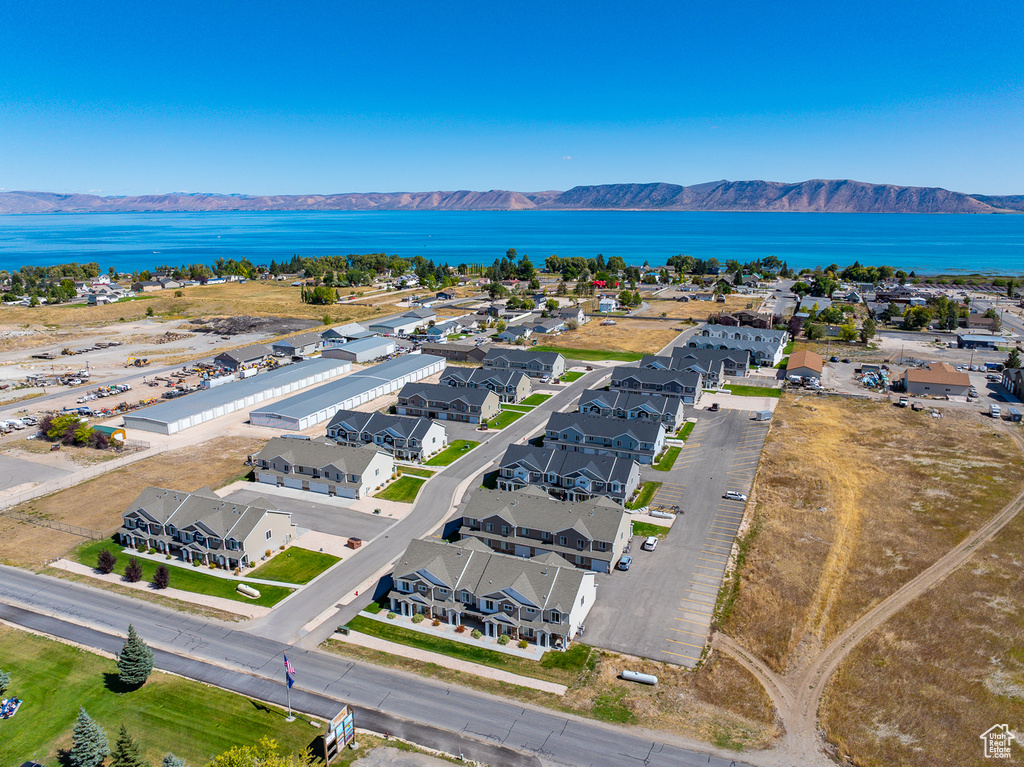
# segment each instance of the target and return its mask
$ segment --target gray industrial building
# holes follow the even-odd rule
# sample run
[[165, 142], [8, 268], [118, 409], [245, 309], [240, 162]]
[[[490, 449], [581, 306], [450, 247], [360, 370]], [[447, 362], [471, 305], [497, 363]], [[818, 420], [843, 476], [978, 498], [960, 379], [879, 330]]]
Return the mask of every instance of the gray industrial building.
[[392, 339], [374, 335], [368, 337], [329, 347], [322, 350], [322, 356], [337, 359], [341, 359], [359, 363], [369, 362], [396, 353], [396, 342]]
[[[398, 390], [406, 384], [415, 382], [442, 371], [445, 365], [444, 358], [420, 354], [408, 354], [359, 371], [314, 392], [297, 396], [250, 412], [250, 422], [254, 425], [300, 431], [330, 419], [338, 410], [350, 410], [379, 397]], [[330, 360], [339, 364], [348, 364], [343, 361]]]
[[125, 415], [124, 426], [128, 429], [136, 429], [169, 435], [242, 409], [249, 408], [262, 402], [310, 387], [340, 376], [351, 369], [351, 363], [333, 359], [313, 359], [266, 371], [245, 379], [198, 392]]

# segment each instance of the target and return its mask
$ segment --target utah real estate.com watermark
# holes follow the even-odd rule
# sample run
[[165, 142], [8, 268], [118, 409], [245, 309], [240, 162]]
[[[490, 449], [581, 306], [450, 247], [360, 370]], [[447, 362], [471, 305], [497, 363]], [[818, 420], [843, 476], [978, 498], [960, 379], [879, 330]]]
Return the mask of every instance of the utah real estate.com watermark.
[[985, 758], [998, 759], [1009, 759], [1011, 755], [1011, 742], [1017, 739], [1007, 724], [998, 724], [993, 726], [979, 736], [983, 741]]

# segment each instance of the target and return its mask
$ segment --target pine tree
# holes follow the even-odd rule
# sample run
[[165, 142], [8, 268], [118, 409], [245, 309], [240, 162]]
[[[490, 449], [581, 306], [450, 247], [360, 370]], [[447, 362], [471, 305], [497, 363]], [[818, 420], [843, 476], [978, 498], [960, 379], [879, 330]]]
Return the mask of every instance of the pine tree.
[[164, 565], [159, 565], [156, 569], [153, 577], [152, 584], [155, 589], [164, 589], [168, 587], [169, 583], [169, 569]]
[[4, 694], [9, 686], [11, 681], [11, 677], [9, 673], [0, 670], [0, 695]]
[[137, 687], [143, 685], [153, 669], [153, 653], [138, 635], [132, 624], [128, 628], [128, 636], [117, 662], [120, 682], [131, 687]]
[[73, 744], [68, 757], [69, 764], [73, 767], [99, 767], [109, 752], [109, 743], [105, 732], [87, 713], [82, 706], [73, 730]]
[[174, 755], [173, 753], [169, 753], [164, 756], [162, 763], [162, 767], [187, 767], [187, 765], [183, 759]]
[[117, 557], [108, 549], [102, 549], [98, 556], [97, 569], [104, 574], [110, 574], [114, 569], [117, 559]]
[[142, 565], [138, 558], [134, 556], [130, 558], [124, 573], [124, 579], [130, 583], [135, 583], [142, 579]]
[[140, 746], [127, 730], [123, 723], [120, 728], [118, 737], [112, 755], [111, 767], [151, 767], [143, 758]]

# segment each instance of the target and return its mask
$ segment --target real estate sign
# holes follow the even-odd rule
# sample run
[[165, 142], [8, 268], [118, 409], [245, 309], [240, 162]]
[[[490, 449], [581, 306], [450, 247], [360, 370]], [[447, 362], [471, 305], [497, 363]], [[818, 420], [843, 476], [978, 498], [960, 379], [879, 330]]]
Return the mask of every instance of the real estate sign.
[[355, 739], [354, 718], [354, 712], [352, 708], [346, 705], [330, 722], [326, 732], [323, 736], [323, 750], [327, 764], [338, 755], [339, 751], [345, 747]]

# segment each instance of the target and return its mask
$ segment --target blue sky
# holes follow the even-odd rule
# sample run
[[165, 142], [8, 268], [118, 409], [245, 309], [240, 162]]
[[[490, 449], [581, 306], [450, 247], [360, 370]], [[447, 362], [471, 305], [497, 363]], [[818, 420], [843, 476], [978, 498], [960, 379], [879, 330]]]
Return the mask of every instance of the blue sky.
[[724, 178], [798, 181], [810, 178], [845, 178], [988, 193], [1024, 193], [1024, 3], [1013, 1], [970, 4], [941, 2], [866, 3], [516, 2], [208, 2], [33, 2], [0, 4], [0, 188], [128, 194], [186, 191], [267, 194], [454, 189], [566, 189], [578, 184], [660, 181], [689, 184]]

